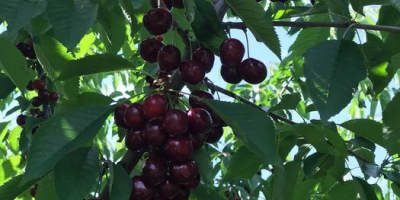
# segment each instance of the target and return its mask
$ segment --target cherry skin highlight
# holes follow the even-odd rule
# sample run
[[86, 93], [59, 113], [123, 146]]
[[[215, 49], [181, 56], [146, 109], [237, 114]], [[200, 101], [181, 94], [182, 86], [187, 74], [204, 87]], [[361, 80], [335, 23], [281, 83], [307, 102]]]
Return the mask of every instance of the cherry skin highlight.
[[166, 99], [162, 96], [158, 94], [152, 94], [145, 99], [143, 103], [143, 109], [145, 117], [149, 120], [156, 118], [160, 118], [166, 113], [167, 107], [167, 103]]
[[143, 24], [146, 29], [150, 34], [155, 35], [161, 35], [165, 33], [171, 28], [172, 22], [172, 16], [169, 10], [164, 8], [155, 8], [147, 12], [143, 18]]
[[236, 66], [240, 64], [244, 56], [245, 50], [244, 46], [239, 40], [235, 39], [226, 39], [220, 46], [219, 53], [220, 51], [220, 59], [222, 64], [231, 67]]
[[180, 110], [176, 109], [170, 109], [172, 110], [167, 111], [163, 118], [163, 127], [166, 133], [167, 133], [171, 136], [179, 136], [184, 134], [187, 132], [189, 124], [188, 117], [186, 113]]
[[194, 150], [192, 142], [189, 138], [185, 137], [180, 137], [182, 138], [172, 138], [168, 139], [166, 143], [164, 148], [167, 155], [171, 158], [177, 161], [185, 161], [185, 160], [190, 158]]
[[258, 60], [251, 58], [249, 58], [245, 60], [239, 65], [239, 71], [245, 81], [251, 84], [258, 84], [262, 82], [266, 79], [267, 75], [267, 69], [265, 65], [261, 62]]

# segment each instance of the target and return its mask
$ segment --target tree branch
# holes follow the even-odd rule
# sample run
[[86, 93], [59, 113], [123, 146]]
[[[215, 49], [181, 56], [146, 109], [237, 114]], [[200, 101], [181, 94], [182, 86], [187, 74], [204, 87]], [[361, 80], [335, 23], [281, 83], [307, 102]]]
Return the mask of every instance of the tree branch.
[[[344, 22], [303, 22], [283, 21], [272, 21], [273, 25], [273, 26], [292, 27], [306, 28], [321, 27], [347, 28], [351, 27], [352, 26], [357, 29], [370, 30], [383, 31], [400, 34], [400, 27], [391, 26], [373, 25], [362, 24], [358, 23]], [[245, 24], [241, 22], [227, 22], [223, 24], [225, 24], [226, 28], [238, 29], [242, 29], [242, 30], [247, 28]]]

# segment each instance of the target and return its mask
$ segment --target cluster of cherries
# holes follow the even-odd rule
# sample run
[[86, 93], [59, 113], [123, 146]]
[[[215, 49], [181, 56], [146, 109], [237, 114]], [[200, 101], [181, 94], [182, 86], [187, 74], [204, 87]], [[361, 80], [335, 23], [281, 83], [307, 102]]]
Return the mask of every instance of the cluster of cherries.
[[136, 103], [130, 104], [122, 104], [117, 107], [114, 117], [117, 125], [123, 128], [128, 129], [125, 140], [126, 147], [132, 151], [149, 151], [149, 155], [143, 166], [141, 175], [132, 178], [133, 186], [131, 194], [131, 200], [164, 200], [168, 199], [177, 200], [185, 200], [189, 198], [190, 190], [198, 186], [201, 178], [198, 172], [198, 168], [196, 162], [191, 159], [192, 153], [196, 150], [200, 149], [206, 142], [211, 143], [217, 142], [223, 136], [223, 125], [221, 120], [214, 114], [210, 114], [210, 108], [203, 102], [199, 99], [214, 99], [210, 93], [203, 91], [195, 91], [190, 95], [189, 102], [192, 108], [186, 112], [181, 110], [169, 107], [165, 96], [160, 94], [153, 94], [144, 99], [143, 104]]

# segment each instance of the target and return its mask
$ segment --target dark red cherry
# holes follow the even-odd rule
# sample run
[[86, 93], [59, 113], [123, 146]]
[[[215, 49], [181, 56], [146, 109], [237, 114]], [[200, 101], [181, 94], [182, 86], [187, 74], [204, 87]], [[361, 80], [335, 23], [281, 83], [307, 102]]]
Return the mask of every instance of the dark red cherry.
[[220, 46], [219, 50], [221, 63], [230, 67], [236, 66], [240, 64], [243, 58], [245, 51], [244, 45], [238, 40], [236, 39], [226, 39]]
[[206, 133], [197, 133], [195, 134], [191, 133], [189, 134], [195, 151], [196, 150], [197, 150], [201, 148], [205, 143], [207, 138], [208, 138], [209, 132], [204, 132]]
[[160, 118], [166, 113], [167, 107], [167, 103], [166, 99], [162, 96], [158, 94], [152, 94], [145, 99], [143, 103], [143, 109], [145, 117], [149, 120], [156, 118]]
[[141, 105], [137, 103], [134, 103], [130, 105], [129, 106], [126, 110], [124, 119], [126, 124], [127, 125], [134, 130], [141, 130], [144, 126], [146, 122], [146, 120], [143, 109], [142, 105]]
[[37, 184], [36, 184], [30, 188], [30, 192], [29, 192], [31, 196], [31, 197], [35, 197], [36, 196], [37, 188]]
[[258, 60], [251, 58], [249, 58], [245, 60], [239, 65], [239, 71], [245, 81], [251, 84], [258, 84], [262, 82], [266, 79], [267, 75], [267, 69], [265, 65], [261, 62]]
[[128, 130], [130, 131], [126, 134], [125, 143], [126, 146], [129, 150], [134, 151], [139, 151], [144, 149], [148, 146], [147, 142], [143, 139], [141, 131]]
[[227, 126], [223, 120], [214, 112], [209, 113], [211, 114], [213, 122], [213, 126], [223, 126], [223, 127]]
[[170, 175], [173, 181], [177, 182], [181, 184], [187, 184], [191, 181], [197, 176], [198, 172], [197, 164], [192, 160], [186, 160], [188, 161], [177, 163], [171, 163], [170, 168]]
[[206, 141], [208, 143], [215, 143], [219, 141], [223, 135], [223, 133], [224, 131], [222, 126], [215, 126], [217, 127], [213, 127], [209, 133], [209, 134]]
[[204, 67], [197, 61], [194, 60], [190, 61], [183, 61], [179, 66], [179, 71], [182, 77], [182, 80], [192, 85], [196, 85], [203, 81], [206, 72]]
[[133, 188], [132, 188], [130, 200], [149, 200], [153, 198], [155, 196], [156, 192], [154, 188], [148, 187], [146, 186], [144, 182], [143, 177], [139, 176], [136, 176], [132, 178], [132, 180]]
[[194, 108], [190, 110], [189, 110], [188, 114], [189, 122], [189, 128], [190, 132], [195, 133], [202, 133], [210, 131], [212, 127], [213, 123], [212, 118], [209, 112], [204, 109], [200, 108]]
[[178, 68], [181, 61], [181, 54], [178, 48], [172, 45], [165, 45], [165, 46], [161, 48], [159, 52], [157, 57], [158, 65], [161, 71], [169, 73], [177, 69]]
[[189, 200], [190, 192], [191, 191], [185, 188], [181, 188], [178, 192], [176, 196], [172, 199], [170, 200]]
[[37, 90], [43, 90], [44, 88], [44, 82], [45, 81], [41, 80], [37, 79], [39, 80], [34, 80], [32, 83], [33, 88]]
[[28, 91], [33, 91], [34, 90], [33, 85], [33, 84], [32, 80], [30, 80], [27, 85], [26, 88]]
[[54, 92], [50, 93], [50, 95], [49, 100], [53, 102], [54, 102], [58, 101], [59, 97], [59, 93], [55, 92]]
[[[163, 2], [164, 4], [169, 10], [172, 9], [172, 4], [171, 0], [162, 0], [160, 1], [161, 5]], [[157, 8], [161, 6], [158, 5], [158, 0], [152, 0], [150, 1], [153, 8]]]
[[144, 40], [143, 40], [140, 45], [139, 47], [141, 56], [146, 62], [153, 63], [157, 61], [157, 57], [158, 53], [163, 46], [164, 46], [163, 43], [158, 40], [154, 38], [148, 38]]
[[215, 57], [212, 51], [208, 48], [203, 48], [203, 47], [194, 51], [193, 54], [192, 59], [197, 61], [202, 64], [206, 71], [206, 73], [210, 72], [212, 70], [214, 63]]
[[168, 199], [160, 197], [157, 197], [153, 198], [153, 200], [168, 200]]
[[165, 132], [172, 136], [179, 136], [184, 134], [187, 132], [189, 123], [188, 121], [188, 117], [186, 113], [180, 110], [176, 109], [172, 109], [168, 111], [167, 112], [163, 118], [163, 128]]
[[164, 159], [156, 157], [152, 157], [148, 159], [147, 159], [143, 165], [142, 171], [142, 175], [143, 179], [147, 185], [151, 186], [155, 186], [160, 184], [164, 182], [166, 180], [168, 171], [168, 167], [166, 162]]
[[154, 119], [147, 123], [146, 127], [142, 133], [143, 133], [143, 137], [147, 142], [148, 143], [154, 147], [158, 147], [163, 145], [166, 141], [168, 137], [168, 136], [164, 131], [162, 127], [162, 120], [160, 119]]
[[189, 97], [189, 103], [192, 108], [202, 108], [208, 110], [210, 110], [209, 106], [204, 103], [201, 99], [211, 100], [215, 99], [214, 98], [212, 94], [205, 91], [197, 90], [195, 91], [193, 91]]
[[24, 126], [26, 123], [27, 116], [21, 114], [21, 115], [18, 116], [16, 120], [16, 121], [19, 126]]
[[243, 78], [239, 71], [237, 67], [231, 67], [223, 65], [221, 67], [221, 76], [225, 82], [232, 84], [236, 84], [240, 83], [243, 79]]
[[201, 176], [199, 175], [201, 174], [196, 174], [198, 175], [187, 184], [185, 184], [185, 187], [189, 189], [193, 189], [197, 188], [200, 183]]
[[172, 0], [172, 6], [175, 8], [179, 8], [180, 9], [184, 8], [184, 5], [183, 0]]
[[166, 143], [164, 148], [166, 152], [167, 155], [171, 158], [177, 161], [183, 161], [190, 158], [194, 150], [192, 142], [189, 138], [185, 137], [180, 137], [182, 138], [169, 138]]
[[155, 35], [161, 35], [165, 33], [171, 28], [172, 22], [172, 16], [169, 10], [164, 8], [154, 8], [147, 12], [143, 18], [143, 24], [146, 29], [150, 34]]
[[33, 97], [35, 98], [32, 98], [31, 102], [32, 106], [37, 107], [41, 106], [43, 104], [42, 100], [38, 97]]
[[125, 113], [127, 109], [130, 106], [127, 104], [120, 104], [116, 109], [114, 113], [114, 119], [117, 126], [123, 128], [127, 129], [128, 127], [125, 122], [124, 117], [125, 119]]
[[38, 93], [39, 98], [43, 101], [41, 102], [48, 102], [50, 97], [50, 92], [49, 94], [48, 90], [44, 89], [42, 91], [41, 89]]
[[167, 199], [171, 199], [176, 196], [179, 190], [180, 190], [180, 186], [171, 181], [172, 180], [167, 179], [166, 181], [158, 186], [158, 194], [162, 197]]
[[158, 41], [162, 42], [163, 40], [163, 36], [161, 35], [159, 35], [155, 37]]

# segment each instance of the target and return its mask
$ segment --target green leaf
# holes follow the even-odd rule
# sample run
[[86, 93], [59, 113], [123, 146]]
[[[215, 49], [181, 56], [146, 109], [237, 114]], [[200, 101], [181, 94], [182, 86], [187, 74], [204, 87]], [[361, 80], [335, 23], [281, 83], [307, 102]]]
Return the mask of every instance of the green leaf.
[[[296, 39], [292, 46], [290, 48], [294, 57], [301, 56], [309, 49], [314, 46], [327, 39], [330, 35], [330, 29], [328, 28], [309, 28], [307, 29], [302, 29]], [[329, 17], [326, 13], [322, 15], [316, 15], [311, 17], [309, 21], [312, 22], [330, 21]]]
[[1, 84], [0, 91], [0, 99], [4, 99], [13, 92], [16, 87], [14, 83], [13, 83], [11, 79], [4, 74], [1, 73], [0, 76], [0, 86]]
[[36, 182], [39, 180], [37, 179], [21, 184], [21, 181], [23, 177], [23, 175], [19, 175], [14, 177], [9, 181], [0, 186], [0, 195], [2, 199], [3, 200], [15, 200], [15, 198], [29, 188]]
[[372, 120], [366, 119], [355, 119], [346, 122], [340, 125], [341, 126], [346, 129], [356, 134], [357, 135], [366, 139], [383, 147], [385, 147], [384, 137], [383, 132], [383, 124], [380, 123]]
[[364, 59], [358, 47], [354, 42], [345, 40], [330, 40], [321, 43], [309, 49], [305, 55], [304, 73], [307, 80], [306, 81], [311, 97], [321, 116], [322, 121], [327, 121], [331, 117], [339, 113], [342, 109], [346, 107], [353, 97], [353, 93], [356, 89], [360, 81], [364, 80], [367, 76], [366, 69], [364, 63]]
[[132, 182], [129, 176], [121, 166], [112, 164], [110, 168], [110, 196], [109, 195], [110, 200], [125, 200], [129, 199], [132, 187]]
[[200, 184], [194, 191], [195, 196], [196, 194], [197, 200], [226, 200], [226, 198], [222, 196], [215, 191], [214, 192], [213, 187], [205, 186], [207, 185]]
[[211, 107], [214, 112], [226, 123], [232, 128], [235, 135], [239, 139], [245, 144], [248, 149], [260, 157], [265, 163], [269, 163], [275, 165], [280, 165], [280, 159], [277, 151], [274, 124], [267, 114], [255, 108], [239, 103], [233, 103], [211, 100], [206, 100], [206, 104]]
[[142, 7], [144, 0], [131, 0], [132, 7], [135, 9], [138, 9]]
[[5, 73], [14, 83], [19, 89], [19, 90], [23, 92], [26, 90], [26, 86], [30, 79], [30, 77], [26, 75], [29, 74], [27, 69], [27, 65], [26, 60], [21, 53], [12, 43], [5, 39], [1, 37], [0, 38], [0, 69], [2, 69]]
[[93, 147], [91, 148], [87, 147], [83, 147], [69, 153], [62, 158], [54, 168], [54, 173], [55, 185], [59, 199], [62, 200], [67, 200], [84, 199], [86, 195], [90, 192], [98, 177], [100, 171], [99, 158], [99, 152], [97, 148]]
[[392, 5], [394, 7], [400, 12], [400, 1], [394, 0], [389, 0], [389, 1]]
[[4, 182], [9, 180], [9, 178], [11, 178], [20, 173], [23, 161], [23, 159], [22, 157], [18, 155], [19, 156], [14, 156], [0, 162], [0, 183], [4, 183]]
[[247, 148], [243, 146], [235, 152], [230, 160], [227, 170], [227, 172], [223, 179], [224, 181], [229, 182], [235, 179], [239, 179], [241, 178], [246, 179], [250, 179], [256, 174], [260, 167], [262, 163], [262, 161], [257, 155], [252, 152]]
[[301, 97], [299, 93], [293, 93], [295, 94], [291, 94], [283, 95], [283, 96], [280, 102], [276, 105], [270, 108], [269, 111], [271, 112], [279, 110], [293, 109], [292, 110], [296, 109], [297, 106], [301, 100]]
[[201, 175], [203, 181], [208, 184], [212, 184], [213, 182], [213, 178], [211, 173], [212, 171], [212, 160], [209, 153], [203, 148], [194, 152], [193, 156], [193, 160], [195, 160], [197, 164], [199, 170], [199, 174]]
[[384, 136], [385, 141], [387, 149], [391, 155], [395, 153], [400, 153], [398, 146], [400, 142], [400, 124], [397, 119], [400, 119], [400, 93], [398, 93], [387, 106], [383, 113], [383, 122], [387, 127], [387, 129], [385, 129]]
[[295, 128], [298, 132], [301, 135], [310, 143], [315, 147], [318, 152], [325, 153], [330, 153], [332, 147], [329, 146], [326, 141], [324, 134], [319, 131], [316, 126], [311, 125], [307, 124], [298, 124], [294, 125]]
[[54, 30], [58, 36], [61, 42], [71, 51], [75, 48], [82, 38], [86, 33], [93, 25], [95, 21], [97, 16], [98, 4], [96, 1], [86, 0], [53, 0], [48, 2], [47, 11], [47, 15], [52, 25]]
[[360, 178], [356, 177], [353, 177], [355, 181], [357, 184], [359, 193], [361, 197], [361, 200], [378, 200], [377, 196], [373, 188], [369, 183], [364, 180]]
[[55, 176], [53, 172], [51, 172], [38, 182], [38, 188], [36, 192], [35, 200], [48, 200], [50, 199], [55, 200], [59, 200], [56, 189], [55, 184]]
[[56, 114], [45, 122], [37, 131], [29, 149], [28, 163], [23, 181], [24, 182], [41, 177], [53, 169], [62, 156], [84, 145], [96, 135], [111, 112], [113, 111], [115, 106], [101, 105], [86, 105], [84, 106], [72, 109], [68, 112]]
[[304, 160], [303, 171], [304, 169], [304, 174], [306, 178], [315, 178], [326, 174], [328, 170], [332, 167], [335, 161], [335, 157], [333, 156], [334, 155], [318, 153], [318, 152], [311, 155]]
[[212, 5], [209, 1], [199, 0], [195, 0], [196, 5], [195, 18], [191, 25], [197, 39], [203, 44], [210, 49], [215, 53], [219, 52], [219, 48], [221, 43], [227, 38], [224, 29], [220, 23]]
[[357, 191], [355, 182], [353, 181], [347, 181], [342, 184], [337, 184], [327, 193], [323, 199], [324, 200], [339, 200], [337, 199], [344, 200], [352, 200], [356, 199], [357, 195]]
[[68, 79], [85, 75], [100, 73], [107, 72], [120, 71], [122, 70], [133, 69], [133, 64], [121, 57], [121, 56], [109, 54], [96, 54], [98, 55], [85, 56], [84, 58], [76, 60], [72, 60], [67, 63], [64, 69], [61, 73], [57, 80], [60, 81], [66, 80]]
[[125, 19], [121, 8], [117, 6], [112, 8], [102, 5], [99, 7], [98, 20], [104, 30], [106, 34], [106, 41], [103, 40], [103, 42], [106, 46], [107, 52], [113, 54], [117, 54], [120, 49], [124, 43], [126, 38], [126, 30]]
[[254, 35], [257, 40], [262, 42], [279, 58], [281, 58], [281, 51], [280, 42], [277, 34], [273, 26], [271, 18], [267, 15], [263, 8], [257, 3], [255, 1], [241, 0], [224, 0], [234, 12], [238, 14], [245, 24], [251, 31]]
[[[55, 81], [61, 72], [65, 67], [67, 62], [74, 58], [72, 54], [67, 52], [69, 51], [59, 42], [55, 39], [46, 35], [42, 35], [34, 40], [34, 48], [39, 61], [49, 78], [53, 81]], [[62, 97], [68, 99], [75, 97], [78, 93], [79, 79], [75, 78], [64, 82], [55, 82], [55, 87]]]
[[364, 6], [373, 5], [383, 5], [388, 4], [388, 0], [350, 0], [350, 2], [354, 10], [360, 13], [362, 13], [363, 9]]
[[40, 14], [46, 9], [47, 1], [43, 0], [39, 0], [34, 2], [30, 1], [22, 0], [2, 0], [0, 3], [0, 18], [6, 20], [8, 25], [7, 30], [11, 38], [17, 34], [19, 30], [28, 24], [32, 19]]

